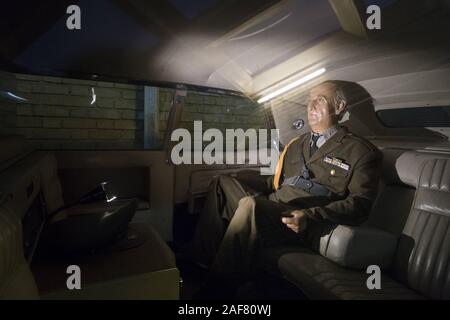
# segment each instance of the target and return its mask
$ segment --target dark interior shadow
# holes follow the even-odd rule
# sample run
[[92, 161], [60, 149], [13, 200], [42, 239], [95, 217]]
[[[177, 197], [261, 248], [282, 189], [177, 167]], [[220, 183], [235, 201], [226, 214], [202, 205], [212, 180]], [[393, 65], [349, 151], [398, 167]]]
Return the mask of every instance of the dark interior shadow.
[[408, 272], [410, 261], [411, 254], [412, 254], [416, 244], [414, 239], [407, 235], [402, 234], [399, 239], [395, 260], [391, 270], [393, 270], [392, 275], [399, 281], [403, 283], [408, 283]]

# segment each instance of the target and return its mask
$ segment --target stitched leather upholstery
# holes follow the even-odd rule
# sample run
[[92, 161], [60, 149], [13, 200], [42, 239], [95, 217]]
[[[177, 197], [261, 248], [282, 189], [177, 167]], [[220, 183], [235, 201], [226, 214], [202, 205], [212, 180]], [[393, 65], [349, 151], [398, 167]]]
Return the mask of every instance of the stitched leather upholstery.
[[[277, 259], [279, 270], [285, 278], [297, 286], [310, 297], [316, 299], [450, 299], [450, 157], [446, 155], [416, 152], [407, 152], [398, 157], [395, 166], [399, 179], [409, 186], [416, 188], [410, 211], [405, 204], [400, 207], [409, 211], [403, 230], [399, 236], [399, 244], [395, 254], [392, 270], [382, 269], [382, 290], [367, 290], [366, 281], [368, 275], [364, 272], [344, 268], [315, 253], [302, 250], [294, 250], [288, 253], [276, 250], [270, 254]], [[399, 186], [394, 188], [385, 189], [383, 193], [392, 191], [390, 204], [384, 206], [384, 210], [376, 210], [371, 214], [381, 214], [382, 219], [371, 219], [371, 222], [378, 221], [375, 225], [382, 227], [394, 221], [402, 221], [395, 216], [403, 216], [404, 212], [397, 212], [399, 208], [396, 204], [408, 192], [398, 192], [397, 188], [409, 190], [405, 187]], [[398, 235], [397, 231], [392, 234]]]
[[396, 272], [399, 278], [412, 288], [433, 299], [450, 299], [450, 159], [433, 159], [425, 162], [420, 176], [418, 188], [411, 211], [400, 240], [396, 264]]
[[[385, 275], [381, 276], [381, 290], [368, 290], [366, 282], [369, 275], [364, 271], [355, 270], [339, 266], [326, 258], [307, 250], [293, 250], [293, 252], [283, 254], [278, 262], [281, 271], [286, 279], [292, 283], [296, 284], [307, 296], [313, 299], [324, 299], [328, 300], [341, 299], [366, 299], [370, 300], [387, 299], [424, 299], [424, 297], [410, 289], [406, 286]], [[270, 254], [276, 254], [276, 251], [283, 251], [278, 248], [272, 248]]]

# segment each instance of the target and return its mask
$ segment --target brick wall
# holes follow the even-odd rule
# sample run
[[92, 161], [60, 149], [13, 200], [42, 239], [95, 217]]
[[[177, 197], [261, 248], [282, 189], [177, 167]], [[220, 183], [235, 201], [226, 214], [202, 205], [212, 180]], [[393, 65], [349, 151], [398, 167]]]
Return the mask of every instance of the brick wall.
[[[28, 103], [16, 104], [16, 132], [36, 142], [37, 147], [45, 149], [116, 149], [143, 148], [143, 87], [138, 86], [92, 81], [15, 74], [10, 86], [19, 96], [29, 99]], [[96, 101], [91, 103], [93, 99], [92, 87], [96, 96]]]
[[[266, 128], [266, 121], [263, 107], [249, 99], [240, 97], [188, 92], [185, 107], [183, 111], [180, 127], [185, 128], [193, 133], [194, 121], [201, 120], [203, 131], [209, 128], [216, 128], [225, 133], [225, 129], [235, 129], [240, 128], [246, 130], [249, 128]], [[163, 135], [162, 129], [166, 127], [170, 105], [174, 92], [173, 90], [164, 89], [160, 89], [160, 127], [161, 129], [160, 136]]]
[[[38, 148], [55, 150], [64, 149], [142, 149], [144, 145], [144, 86], [39, 76], [4, 73], [0, 73], [3, 86], [20, 96], [29, 99], [27, 103], [16, 103], [8, 102], [4, 99], [0, 100], [0, 128], [2, 134], [20, 134], [35, 142]], [[203, 120], [203, 130], [214, 127], [223, 130], [227, 128], [257, 128], [265, 127], [263, 109], [249, 99], [236, 97], [188, 92], [185, 109], [183, 113], [181, 127], [193, 130], [193, 120]], [[174, 90], [159, 88], [158, 117], [159, 124], [157, 136], [162, 144], [167, 124], [168, 116]], [[96, 95], [96, 101], [92, 103], [92, 87]]]

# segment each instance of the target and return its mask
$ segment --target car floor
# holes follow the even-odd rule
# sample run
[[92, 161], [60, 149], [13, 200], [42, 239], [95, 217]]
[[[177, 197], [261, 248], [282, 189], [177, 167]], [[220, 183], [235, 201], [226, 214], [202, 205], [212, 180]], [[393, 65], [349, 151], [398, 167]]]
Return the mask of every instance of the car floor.
[[[189, 259], [186, 253], [190, 241], [191, 241], [195, 227], [196, 219], [195, 215], [189, 214], [185, 205], [180, 205], [175, 208], [174, 221], [174, 242], [168, 244], [175, 253], [177, 266], [180, 271], [180, 276], [182, 280], [180, 295], [180, 300], [192, 300], [205, 299], [199, 293], [205, 283], [208, 273], [207, 268], [198, 265]], [[281, 278], [264, 274], [253, 280], [241, 284], [237, 289], [232, 299], [239, 300], [303, 300], [307, 299], [300, 290]]]

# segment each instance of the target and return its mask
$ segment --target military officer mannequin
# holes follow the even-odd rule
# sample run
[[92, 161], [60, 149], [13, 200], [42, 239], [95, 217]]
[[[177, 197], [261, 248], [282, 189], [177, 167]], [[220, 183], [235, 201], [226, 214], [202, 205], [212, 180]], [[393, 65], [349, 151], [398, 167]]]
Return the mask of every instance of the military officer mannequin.
[[296, 138], [287, 144], [280, 157], [275, 175], [269, 179], [245, 172], [236, 177], [220, 176], [213, 181], [204, 207], [201, 213], [192, 245], [192, 253], [196, 261], [207, 265], [212, 263], [211, 273], [215, 278], [221, 277], [229, 283], [238, 282], [247, 277], [251, 271], [258, 249], [286, 243], [303, 245], [318, 251], [318, 242], [322, 234], [337, 224], [357, 225], [366, 220], [376, 196], [381, 163], [381, 154], [378, 149], [366, 140], [351, 133], [345, 127], [339, 126], [338, 122], [343, 113], [361, 103], [371, 103], [371, 96], [359, 85], [352, 82], [334, 80], [325, 82], [311, 89], [309, 102], [307, 107], [308, 121], [311, 131]]

